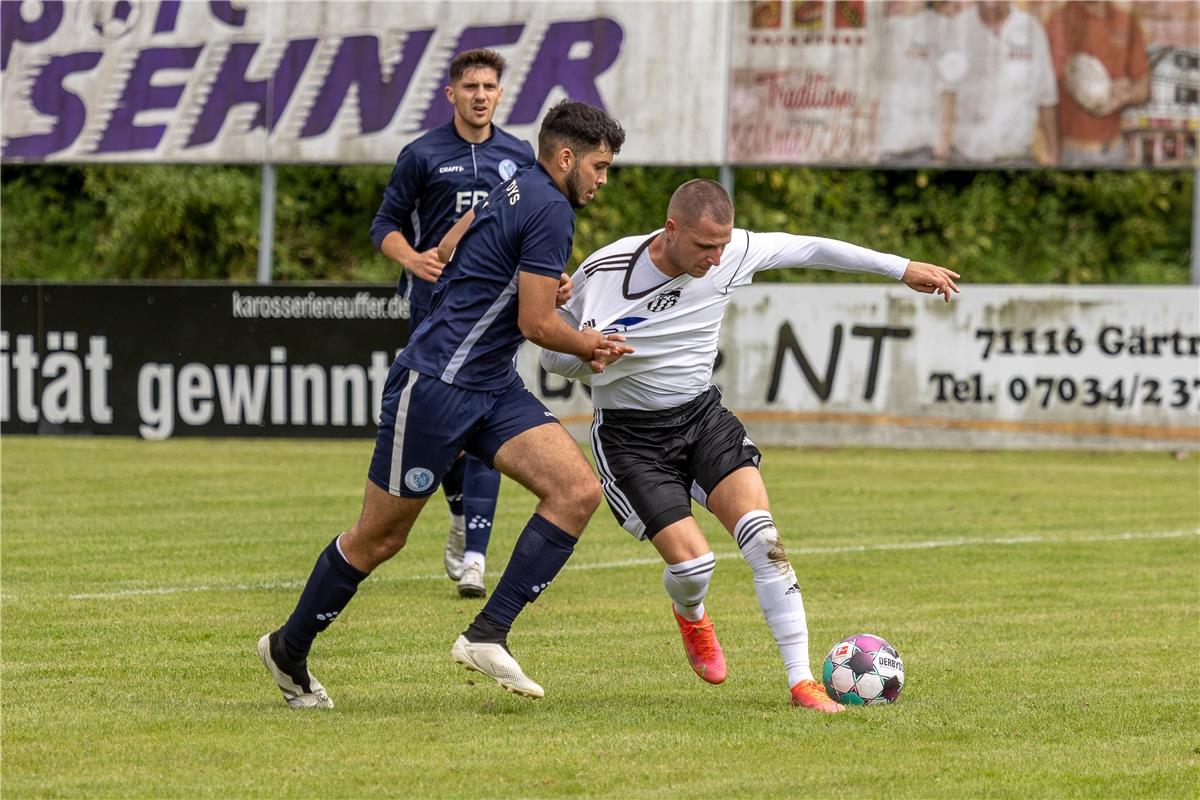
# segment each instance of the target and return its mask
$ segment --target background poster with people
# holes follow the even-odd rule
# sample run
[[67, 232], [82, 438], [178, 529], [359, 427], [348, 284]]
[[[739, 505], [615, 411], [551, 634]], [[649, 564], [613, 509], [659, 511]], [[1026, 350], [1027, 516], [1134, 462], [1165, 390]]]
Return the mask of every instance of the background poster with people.
[[1195, 168], [1200, 124], [1200, 3], [1169, 0], [1002, 2], [962, 0], [737, 0], [727, 3], [655, 0], [492, 3], [464, 0], [447, 16], [444, 3], [324, 0], [285, 5], [263, 0], [182, 3], [87, 0], [7, 2], [0, 2], [0, 159], [6, 161], [389, 163], [403, 144], [449, 118], [442, 94], [448, 60], [457, 51], [479, 46], [495, 48], [510, 62], [496, 121], [516, 135], [531, 139], [547, 108], [565, 97], [600, 105], [621, 121], [629, 135], [620, 159], [628, 164], [795, 164], [924, 166], [928, 165]]
[[792, 163], [922, 165], [1110, 167], [1196, 167], [1196, 142], [1200, 120], [1200, 5], [1189, 2], [986, 2], [868, 2], [864, 0], [753, 0], [736, 4], [734, 10], [728, 157], [733, 163]]

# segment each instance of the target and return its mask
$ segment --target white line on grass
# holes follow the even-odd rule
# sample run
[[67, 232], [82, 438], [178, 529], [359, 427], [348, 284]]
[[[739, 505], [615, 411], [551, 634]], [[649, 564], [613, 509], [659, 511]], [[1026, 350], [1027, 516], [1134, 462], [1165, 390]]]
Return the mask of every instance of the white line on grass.
[[[1028, 544], [1079, 543], [1094, 543], [1181, 538], [1200, 535], [1200, 528], [1195, 529], [1155, 532], [1129, 532], [1117, 534], [1076, 537], [1049, 536], [1033, 534], [1020, 536], [974, 539], [959, 537], [950, 539], [866, 545], [819, 547], [788, 547], [789, 553], [811, 555], [885, 551], [918, 550], [975, 546], [1006, 546]], [[70, 600], [104, 600], [198, 592], [230, 592], [271, 590], [303, 587], [304, 578], [280, 581], [225, 584], [208, 584], [189, 586], [169, 586], [88, 593], [68, 594]], [[634, 558], [615, 561], [569, 564], [564, 569], [574, 571], [612, 569], [636, 566], [661, 565], [661, 558]], [[374, 582], [406, 582], [444, 580], [444, 575], [440, 573], [402, 576], [379, 576]], [[714, 554], [720, 559], [740, 558], [737, 551], [719, 551]]]

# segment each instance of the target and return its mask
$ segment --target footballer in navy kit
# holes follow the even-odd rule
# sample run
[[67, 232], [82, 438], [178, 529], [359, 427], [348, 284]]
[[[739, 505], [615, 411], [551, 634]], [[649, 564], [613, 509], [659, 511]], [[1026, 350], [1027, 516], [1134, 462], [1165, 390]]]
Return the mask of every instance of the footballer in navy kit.
[[[500, 83], [507, 62], [491, 49], [472, 49], [459, 54], [450, 62], [446, 97], [454, 107], [454, 118], [408, 144], [400, 153], [371, 228], [372, 241], [381, 252], [404, 267], [397, 286], [412, 331], [428, 314], [433, 290], [444, 268], [435, 248], [456, 220], [485, 198], [494, 187], [535, 162], [531, 145], [499, 128], [491, 122], [503, 93]], [[445, 570], [463, 597], [485, 597], [485, 557], [500, 488], [500, 474], [468, 454], [456, 460], [442, 483], [450, 507], [451, 521], [444, 557]]]
[[521, 609], [545, 592], [566, 561], [601, 498], [601, 487], [578, 445], [546, 407], [524, 387], [512, 363], [517, 348], [525, 338], [544, 348], [576, 355], [598, 373], [630, 351], [621, 334], [571, 327], [556, 312], [557, 305], [568, 297], [570, 284], [563, 271], [572, 247], [574, 209], [586, 205], [607, 180], [607, 168], [625, 140], [622, 128], [601, 110], [580, 102], [563, 101], [546, 113], [538, 136], [538, 163], [495, 188], [477, 211], [455, 225], [453, 237], [466, 228], [433, 296], [430, 310], [393, 364], [383, 393], [380, 422], [360, 516], [352, 527], [332, 540], [319, 556], [294, 610], [281, 628], [260, 638], [257, 652], [290, 706], [304, 708], [330, 708], [333, 701], [307, 668], [307, 657], [315, 637], [339, 616], [369, 573], [402, 549], [419, 514], [459, 451], [465, 450], [518, 481], [538, 498], [538, 506], [519, 536], [503, 575], [480, 613], [454, 643], [450, 655], [455, 662], [493, 678], [506, 690], [527, 697], [543, 697], [543, 688], [527, 677], [507, 648], [507, 635]]

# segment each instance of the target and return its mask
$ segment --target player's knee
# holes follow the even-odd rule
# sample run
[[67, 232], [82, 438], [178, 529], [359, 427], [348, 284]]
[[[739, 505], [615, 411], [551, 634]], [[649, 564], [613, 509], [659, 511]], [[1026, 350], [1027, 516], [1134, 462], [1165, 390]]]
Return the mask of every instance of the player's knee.
[[407, 533], [389, 536], [375, 543], [374, 553], [377, 564], [382, 563], [390, 559], [401, 551], [407, 542]]
[[585, 478], [567, 482], [557, 487], [556, 497], [548, 499], [562, 517], [572, 521], [572, 526], [581, 531], [600, 504], [602, 494], [600, 482], [590, 474]]
[[397, 525], [388, 531], [381, 545], [382, 549], [389, 553], [389, 557], [396, 554], [406, 545], [409, 531], [409, 526]]
[[594, 475], [589, 475], [589, 479], [581, 482], [579, 489], [580, 495], [578, 499], [578, 504], [581, 509], [585, 510], [588, 518], [594, 513], [599, 506], [603, 498], [602, 489], [600, 482]]
[[406, 545], [410, 526], [397, 524], [365, 525], [360, 521], [350, 532], [353, 536], [353, 547], [360, 560], [364, 561], [370, 570], [395, 556]]

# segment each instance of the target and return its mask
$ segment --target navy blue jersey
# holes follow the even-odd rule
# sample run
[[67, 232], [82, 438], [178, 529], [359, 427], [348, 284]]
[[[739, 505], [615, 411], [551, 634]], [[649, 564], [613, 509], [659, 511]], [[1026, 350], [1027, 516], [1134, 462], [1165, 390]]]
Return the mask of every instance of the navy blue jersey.
[[[482, 199], [501, 181], [510, 178], [519, 170], [532, 165], [535, 160], [531, 145], [493, 125], [491, 138], [475, 145], [461, 138], [452, 121], [433, 129], [404, 147], [400, 153], [371, 228], [371, 238], [378, 249], [387, 233], [400, 231], [416, 251], [424, 251], [436, 247], [455, 221]], [[414, 277], [405, 271], [401, 276], [397, 291], [409, 300], [418, 319], [428, 310], [433, 284]]]
[[521, 270], [558, 279], [565, 267], [573, 244], [574, 210], [540, 163], [497, 186], [479, 208], [435, 288], [430, 312], [414, 332], [396, 361], [405, 366], [463, 388], [484, 391], [501, 390], [515, 378], [514, 355], [524, 338], [518, 326], [518, 275]]

